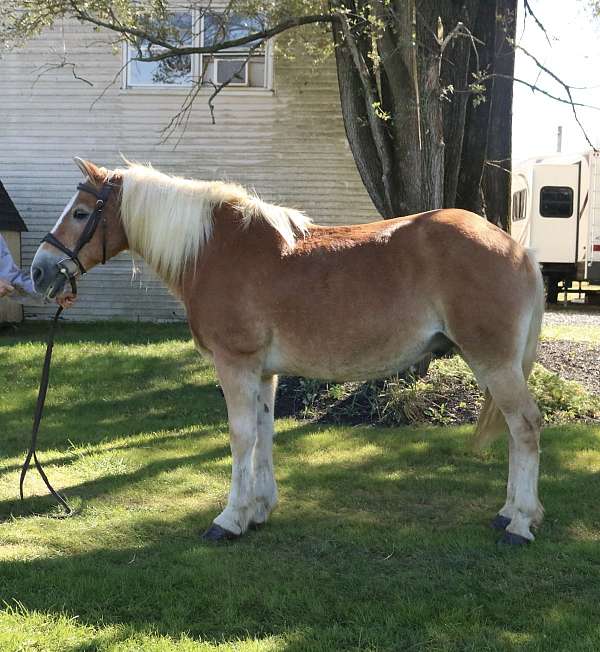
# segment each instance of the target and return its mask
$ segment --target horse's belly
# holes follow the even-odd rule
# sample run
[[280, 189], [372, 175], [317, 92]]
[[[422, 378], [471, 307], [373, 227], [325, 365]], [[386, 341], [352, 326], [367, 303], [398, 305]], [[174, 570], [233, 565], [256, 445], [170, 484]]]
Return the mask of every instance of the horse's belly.
[[265, 372], [274, 374], [293, 375], [334, 381], [363, 380], [383, 377], [406, 369], [421, 359], [429, 349], [430, 337], [425, 337], [408, 345], [403, 343], [389, 343], [385, 346], [377, 345], [363, 347], [357, 350], [342, 346], [328, 346], [324, 343], [319, 349], [309, 346], [300, 347], [284, 342], [273, 342], [267, 353], [265, 364]]

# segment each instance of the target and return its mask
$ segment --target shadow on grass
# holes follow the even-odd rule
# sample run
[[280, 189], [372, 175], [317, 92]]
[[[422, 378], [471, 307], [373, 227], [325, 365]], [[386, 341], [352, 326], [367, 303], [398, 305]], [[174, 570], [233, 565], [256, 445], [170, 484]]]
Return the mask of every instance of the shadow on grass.
[[[39, 451], [49, 448], [63, 448], [69, 439], [78, 445], [95, 444], [163, 428], [180, 429], [202, 424], [209, 425], [222, 422], [225, 414], [224, 401], [214, 382], [189, 382], [198, 372], [207, 377], [206, 366], [194, 352], [183, 360], [149, 355], [125, 359], [118, 353], [104, 354], [101, 360], [85, 355], [81, 360], [64, 360], [54, 367], [39, 439]], [[19, 388], [11, 390], [16, 397], [12, 407], [2, 406], [2, 437], [0, 443], [0, 457], [11, 457], [22, 452], [28, 446], [37, 388], [37, 369], [35, 375], [28, 379], [24, 373], [19, 380]]]
[[[115, 353], [99, 360], [100, 375], [90, 378], [81, 362], [67, 361], [58, 374], [56, 386], [67, 392], [77, 389], [76, 398], [53, 406], [42, 429], [42, 449], [63, 447], [66, 433], [77, 433], [77, 444], [103, 444], [102, 452], [140, 446], [161, 446], [170, 456], [69, 486], [67, 495], [81, 502], [81, 513], [58, 524], [46, 518], [25, 518], [30, 513], [53, 514], [53, 501], [47, 497], [29, 498], [23, 503], [0, 501], [0, 519], [18, 518], [0, 524], [0, 532], [23, 526], [35, 545], [36, 528], [59, 527], [65, 530], [44, 555], [0, 560], [0, 600], [52, 615], [65, 614], [97, 628], [115, 624], [124, 628], [66, 648], [72, 652], [115, 646], [125, 638], [157, 633], [177, 638], [185, 634], [215, 644], [249, 638], [282, 637], [278, 650], [517, 649], [599, 649], [600, 539], [598, 474], [574, 463], [578, 456], [598, 447], [598, 429], [582, 427], [551, 428], [543, 436], [541, 491], [548, 517], [534, 546], [519, 550], [497, 548], [487, 523], [504, 499], [506, 476], [505, 444], [498, 444], [491, 452], [475, 457], [466, 446], [465, 437], [443, 428], [346, 428], [343, 442], [337, 439], [340, 429], [304, 424], [288, 427], [277, 437], [276, 468], [282, 501], [270, 524], [222, 548], [203, 544], [198, 536], [220, 510], [216, 499], [201, 509], [181, 509], [172, 474], [184, 468], [218, 478], [224, 501], [227, 484], [222, 470], [229, 458], [228, 441], [185, 453], [176, 444], [192, 442], [196, 434], [164, 433], [141, 445], [133, 436], [162, 424], [170, 430], [197, 425], [224, 427], [224, 402], [213, 385], [181, 382], [195, 366], [190, 356], [170, 362], [155, 356], [125, 360]], [[3, 442], [13, 454], [23, 449], [20, 428], [32, 418], [24, 404], [5, 413], [9, 427]], [[115, 337], [76, 326], [70, 336], [103, 343]], [[96, 513], [110, 519], [115, 514], [108, 541], [98, 541]], [[75, 461], [76, 454], [66, 453], [43, 461], [66, 464]], [[142, 491], [149, 499], [142, 511], [134, 500]], [[165, 381], [164, 386], [152, 386], [152, 378]], [[111, 443], [114, 438], [133, 440]]]
[[[199, 468], [202, 463], [222, 458], [229, 453], [229, 447], [227, 443], [196, 455], [186, 455], [172, 456], [167, 459], [152, 462], [134, 471], [109, 475], [96, 479], [69, 486], [67, 490], [62, 492], [69, 498], [74, 497], [83, 503], [83, 510], [90, 501], [99, 498], [113, 497], [119, 502], [119, 492], [123, 489], [146, 480], [153, 479], [162, 474], [184, 466]], [[50, 496], [27, 496], [21, 501], [10, 500], [0, 501], [0, 522], [20, 517], [47, 515], [56, 513], [56, 501]], [[32, 468], [31, 473], [36, 474], [36, 469]]]
[[[165, 323], [106, 321], [100, 322], [68, 322], [61, 320], [57, 329], [56, 338], [57, 345], [63, 342], [107, 343], [117, 341], [124, 344], [136, 344], [152, 342], [159, 342], [169, 339], [183, 341], [190, 341], [191, 337], [187, 323]], [[0, 348], [23, 342], [46, 342], [50, 326], [49, 321], [29, 321], [14, 326], [6, 327], [0, 330]]]
[[[346, 460], [339, 464], [309, 458], [321, 448], [312, 441], [319, 430], [308, 424], [285, 430], [276, 446], [284, 501], [269, 526], [221, 548], [201, 543], [199, 534], [217, 513], [217, 505], [169, 519], [155, 511], [123, 528], [138, 544], [116, 548], [93, 541], [94, 551], [0, 563], [0, 599], [21, 602], [28, 609], [77, 617], [79, 622], [95, 626], [124, 625], [126, 629], [114, 637], [152, 632], [177, 638], [184, 634], [216, 644], [246, 638], [284, 637], [281, 648], [289, 651], [359, 649], [399, 650], [412, 646], [439, 649], [548, 649], [549, 642], [558, 649], [579, 649], [572, 643], [575, 632], [594, 649], [600, 641], [598, 627], [591, 630], [600, 597], [600, 551], [595, 540], [573, 533], [574, 524], [599, 536], [597, 506], [600, 494], [596, 473], [570, 469], [570, 454], [598, 444], [597, 432], [581, 427], [563, 445], [561, 428], [547, 432], [542, 487], [550, 522], [541, 529], [537, 543], [526, 549], [499, 549], [486, 525], [504, 492], [506, 456], [500, 447], [484, 458], [474, 458], [463, 448], [464, 438], [443, 441], [443, 429], [398, 429], [387, 431], [362, 428], [347, 431], [351, 447], [372, 446], [356, 464]], [[92, 505], [99, 500], [121, 505], [120, 491], [139, 483], [149, 491], [160, 491], [147, 481], [185, 464], [197, 468], [229, 457], [225, 443], [195, 455], [185, 455], [147, 464], [136, 471], [79, 484], [68, 491]], [[23, 507], [42, 510], [46, 499], [29, 499]], [[0, 505], [0, 514], [11, 510], [7, 501]], [[309, 454], [298, 463], [286, 459]]]

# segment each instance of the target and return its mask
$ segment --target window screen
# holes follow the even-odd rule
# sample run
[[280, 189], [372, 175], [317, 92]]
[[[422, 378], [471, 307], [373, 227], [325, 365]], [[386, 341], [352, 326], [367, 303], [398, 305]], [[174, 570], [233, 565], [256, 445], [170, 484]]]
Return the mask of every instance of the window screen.
[[549, 186], [544, 186], [540, 192], [540, 215], [544, 217], [559, 218], [568, 218], [572, 216], [573, 212], [573, 189], [569, 187]]

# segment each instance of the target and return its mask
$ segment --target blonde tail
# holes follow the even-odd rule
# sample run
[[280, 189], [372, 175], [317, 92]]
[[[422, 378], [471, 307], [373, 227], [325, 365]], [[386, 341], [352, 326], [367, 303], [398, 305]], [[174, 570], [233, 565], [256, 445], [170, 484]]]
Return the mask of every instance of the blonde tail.
[[[537, 283], [533, 309], [522, 363], [523, 373], [527, 380], [532, 370], [537, 354], [537, 348], [545, 306], [544, 285], [539, 266], [532, 251], [528, 249], [527, 253], [529, 260], [535, 271]], [[495, 404], [491, 395], [486, 388], [484, 399], [484, 403], [479, 416], [474, 437], [474, 447], [478, 450], [488, 445], [503, 434], [508, 433], [508, 427], [502, 413]]]

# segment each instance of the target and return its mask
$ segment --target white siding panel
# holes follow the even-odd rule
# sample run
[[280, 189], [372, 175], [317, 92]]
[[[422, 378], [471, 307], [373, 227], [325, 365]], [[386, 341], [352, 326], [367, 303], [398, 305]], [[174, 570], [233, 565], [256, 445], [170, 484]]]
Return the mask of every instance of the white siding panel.
[[[298, 61], [276, 60], [273, 89], [227, 89], [215, 100], [216, 125], [212, 124], [207, 102], [208, 90], [197, 98], [184, 136], [176, 148], [176, 137], [162, 143], [161, 132], [187, 95], [184, 89], [121, 89], [121, 57], [100, 41], [102, 36], [75, 22], [65, 24], [63, 30], [49, 30], [26, 46], [5, 56], [0, 69], [0, 177], [31, 230], [23, 235], [23, 265], [29, 265], [42, 235], [54, 224], [81, 177], [71, 158], [76, 154], [111, 168], [121, 164], [121, 154], [132, 160], [149, 161], [165, 172], [198, 178], [234, 180], [254, 189], [265, 199], [304, 210], [318, 223], [330, 224], [363, 222], [378, 218], [357, 173], [347, 142], [341, 117], [334, 64], [312, 69]], [[182, 306], [140, 261], [140, 272], [133, 279], [131, 256], [124, 254], [93, 270], [80, 281], [80, 300], [64, 317], [75, 320], [108, 319], [168, 320], [184, 318]], [[77, 74], [93, 83], [93, 87], [75, 79], [69, 67], [52, 69], [40, 76], [40, 66], [58, 64], [64, 38], [69, 61], [77, 62]], [[29, 318], [48, 318], [53, 309], [26, 308]]]

